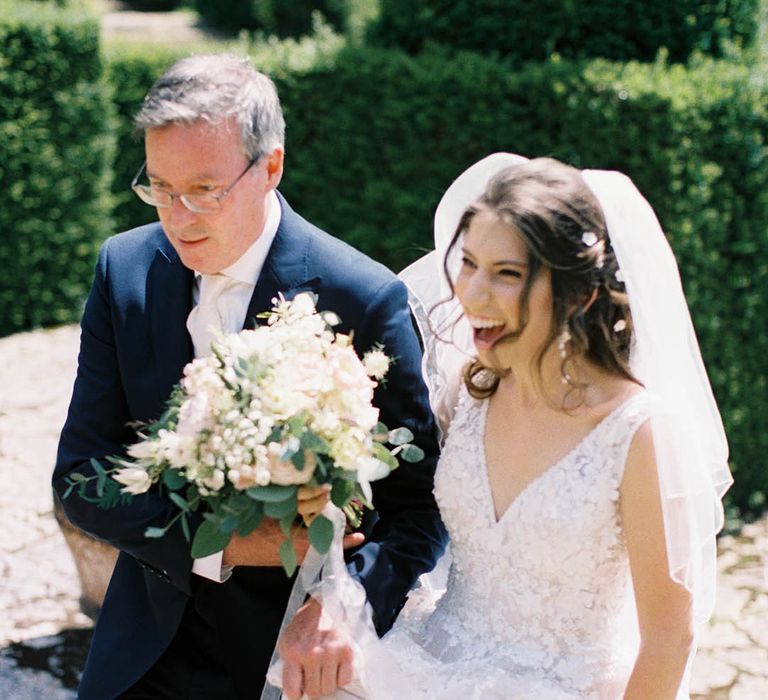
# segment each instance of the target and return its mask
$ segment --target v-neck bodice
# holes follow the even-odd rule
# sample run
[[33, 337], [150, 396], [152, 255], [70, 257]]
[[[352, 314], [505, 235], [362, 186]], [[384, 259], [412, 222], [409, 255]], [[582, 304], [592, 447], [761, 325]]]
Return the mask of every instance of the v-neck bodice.
[[[409, 624], [407, 608], [402, 625], [393, 632], [393, 645], [410, 645], [412, 639], [433, 658], [454, 665], [444, 692], [427, 697], [461, 697], [448, 687], [464, 687], [458, 677], [471, 678], [482, 669], [501, 669], [501, 678], [523, 678], [558, 692], [536, 696], [544, 698], [620, 698], [638, 648], [627, 553], [620, 522], [619, 491], [629, 446], [636, 429], [649, 417], [650, 401], [646, 392], [637, 393], [613, 410], [565, 455], [524, 487], [497, 522], [485, 461], [484, 436], [488, 402], [473, 399], [463, 390], [435, 478], [435, 492], [451, 541], [452, 560], [446, 591], [429, 618]], [[515, 697], [507, 679], [500, 695], [478, 693], [477, 698]], [[510, 454], [509, 469], [515, 469], [514, 456]]]
[[478, 402], [478, 413], [480, 444], [477, 453], [480, 457], [479, 471], [481, 480], [485, 483], [489, 504], [490, 525], [498, 525], [508, 514], [517, 508], [517, 502], [526, 497], [527, 492], [540, 488], [539, 481], [547, 482], [551, 479], [550, 472], [555, 472], [568, 463], [574, 454], [590, 449], [593, 441], [598, 439], [605, 425], [610, 425], [614, 415], [622, 412], [626, 405], [635, 399], [636, 393], [620, 403], [597, 423], [562, 456], [555, 460], [530, 480], [523, 487], [505, 507], [504, 512], [497, 516], [496, 511], [496, 502], [490, 476], [486, 443], [487, 424], [490, 401], [484, 401]]

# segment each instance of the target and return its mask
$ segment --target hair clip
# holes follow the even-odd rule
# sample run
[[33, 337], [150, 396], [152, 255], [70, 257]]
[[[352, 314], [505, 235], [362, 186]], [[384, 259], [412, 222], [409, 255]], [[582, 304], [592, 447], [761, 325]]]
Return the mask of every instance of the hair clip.
[[593, 231], [587, 231], [582, 234], [581, 240], [587, 247], [591, 247], [598, 242], [598, 237]]

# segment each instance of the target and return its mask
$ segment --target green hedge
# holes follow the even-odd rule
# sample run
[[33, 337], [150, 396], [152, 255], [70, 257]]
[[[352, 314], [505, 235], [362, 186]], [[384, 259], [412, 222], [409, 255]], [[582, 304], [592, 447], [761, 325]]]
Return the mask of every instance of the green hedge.
[[112, 231], [111, 206], [108, 194], [113, 138], [107, 87], [101, 82], [102, 66], [99, 53], [97, 21], [73, 7], [63, 10], [46, 3], [17, 3], [0, 1], [0, 45], [4, 46], [0, 60], [0, 171], [4, 189], [0, 206], [0, 268], [4, 269], [0, 290], [0, 336], [32, 327], [78, 320], [91, 275], [97, 244]]
[[117, 147], [113, 164], [112, 196], [114, 204], [113, 215], [116, 231], [124, 230], [157, 220], [156, 211], [137, 198], [130, 188], [131, 181], [144, 160], [143, 142], [135, 137], [133, 131], [133, 117], [137, 112], [146, 93], [157, 77], [176, 59], [184, 55], [181, 51], [170, 49], [148, 51], [144, 48], [125, 47], [120, 51], [109, 55], [106, 67], [106, 77], [113, 90], [114, 96], [113, 100], [119, 125], [116, 135]]
[[557, 0], [425, 0], [414, 4], [411, 0], [381, 0], [380, 20], [372, 25], [369, 36], [371, 43], [383, 46], [399, 47], [411, 53], [418, 53], [429, 42], [511, 58], [517, 61], [544, 60], [554, 52], [566, 57], [602, 57], [614, 60], [653, 60], [660, 48], [665, 46], [672, 61], [685, 61], [695, 49], [717, 56], [727, 52], [730, 44], [749, 46], [756, 36], [759, 0], [583, 0], [577, 3]]
[[257, 30], [265, 33], [282, 37], [299, 37], [310, 33], [312, 29], [312, 13], [317, 10], [337, 29], [343, 28], [345, 21], [346, 0], [242, 0], [227, 2], [220, 0], [193, 0], [193, 6], [204, 20], [214, 26], [233, 32], [243, 29], [251, 31]]
[[454, 176], [483, 155], [501, 149], [533, 156], [549, 154], [580, 166], [620, 169], [630, 175], [655, 207], [675, 249], [714, 388], [725, 417], [737, 480], [729, 501], [743, 512], [760, 510], [768, 488], [764, 463], [768, 448], [765, 360], [768, 352], [768, 162], [765, 143], [768, 132], [765, 93], [751, 84], [746, 68], [713, 60], [691, 67], [606, 62], [533, 64], [514, 74], [496, 62], [469, 53], [452, 57], [434, 51], [413, 60], [398, 52], [363, 50], [344, 55], [335, 67], [279, 81], [288, 127], [287, 160], [283, 191], [306, 216], [398, 270], [431, 244], [432, 214], [439, 198]]
[[[173, 61], [191, 54], [211, 53], [222, 49], [218, 44], [198, 44], [191, 48], [179, 45], [159, 46], [138, 44], [111, 44], [106, 51], [106, 78], [113, 90], [119, 126], [116, 135], [118, 147], [113, 164], [113, 190], [115, 230], [124, 230], [156, 219], [155, 211], [136, 197], [129, 185], [144, 158], [143, 142], [133, 135], [133, 119], [147, 91], [154, 81]], [[305, 73], [312, 68], [334, 66], [336, 56], [344, 44], [344, 39], [327, 26], [314, 35], [297, 40], [290, 39], [279, 41], [271, 38], [246, 45], [251, 59], [263, 71], [274, 76], [284, 76]], [[224, 48], [232, 52], [243, 53], [243, 45], [232, 44]]]
[[[319, 69], [287, 72], [266, 65], [276, 76], [288, 123], [286, 173], [281, 189], [303, 215], [398, 270], [431, 246], [432, 215], [440, 196], [455, 175], [487, 153], [504, 149], [530, 155], [551, 155], [583, 167], [617, 168], [629, 174], [655, 207], [675, 249], [707, 364], [728, 430], [737, 480], [729, 500], [737, 514], [761, 511], [768, 486], [763, 465], [768, 446], [765, 365], [768, 348], [768, 179], [766, 94], [750, 80], [746, 67], [708, 60], [689, 67], [634, 63], [623, 65], [605, 61], [532, 63], [516, 73], [492, 60], [468, 52], [454, 57], [433, 49], [414, 59], [396, 51], [363, 49], [345, 52]], [[123, 57], [109, 67], [122, 101], [125, 134], [142, 94], [161, 66]], [[118, 163], [123, 192], [142, 157], [141, 146], [124, 138]], [[133, 205], [145, 217], [152, 213], [138, 202]]]

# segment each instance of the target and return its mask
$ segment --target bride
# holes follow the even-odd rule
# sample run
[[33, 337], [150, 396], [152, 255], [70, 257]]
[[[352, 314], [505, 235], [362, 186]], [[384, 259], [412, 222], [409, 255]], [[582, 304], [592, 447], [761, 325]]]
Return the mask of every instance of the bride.
[[[428, 340], [424, 366], [446, 437], [435, 480], [435, 494], [450, 537], [451, 560], [442, 596], [428, 582], [413, 594], [391, 631], [380, 641], [359, 618], [338, 568], [315, 592], [337, 625], [346, 625], [357, 646], [357, 682], [336, 691], [336, 698], [461, 700], [685, 698], [698, 630], [711, 612], [714, 598], [715, 535], [722, 525], [721, 497], [730, 483], [725, 436], [698, 349], [674, 259], [651, 208], [628, 179], [619, 173], [577, 170], [553, 160], [494, 154], [464, 172], [445, 194], [436, 214], [436, 251], [403, 273]], [[305, 682], [305, 692], [315, 698], [321, 689]]]

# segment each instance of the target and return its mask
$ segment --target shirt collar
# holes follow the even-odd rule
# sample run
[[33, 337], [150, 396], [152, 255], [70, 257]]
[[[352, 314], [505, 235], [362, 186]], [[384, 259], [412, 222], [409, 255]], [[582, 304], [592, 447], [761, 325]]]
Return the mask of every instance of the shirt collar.
[[[246, 250], [242, 256], [229, 266], [221, 270], [221, 274], [241, 282], [255, 286], [264, 265], [271, 246], [277, 232], [281, 217], [281, 206], [276, 194], [273, 189], [267, 196], [267, 215], [264, 227], [261, 233], [251, 246]], [[195, 271], [196, 281], [200, 279], [201, 273]]]

